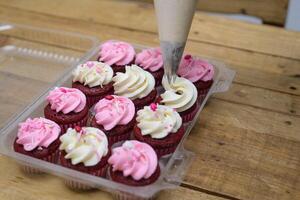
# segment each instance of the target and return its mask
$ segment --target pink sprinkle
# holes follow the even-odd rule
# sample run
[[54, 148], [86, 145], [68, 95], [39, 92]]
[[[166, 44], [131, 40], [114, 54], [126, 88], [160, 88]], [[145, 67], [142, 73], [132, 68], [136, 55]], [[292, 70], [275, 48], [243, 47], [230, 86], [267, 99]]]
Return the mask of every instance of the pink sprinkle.
[[150, 107], [152, 111], [156, 111], [157, 107], [157, 104], [153, 103], [152, 104], [151, 102]]
[[111, 95], [107, 95], [106, 97], [105, 95], [105, 99], [110, 100], [114, 99], [115, 98]]
[[176, 109], [174, 107], [173, 110], [174, 111], [176, 112]]
[[102, 71], [102, 69], [98, 67], [97, 69], [96, 67], [96, 71], [99, 73], [103, 72]]
[[189, 60], [193, 57], [192, 56], [188, 54], [187, 55], [186, 54], [184, 58], [185, 60]]
[[82, 128], [79, 126], [75, 126], [74, 128], [76, 132], [81, 132]]
[[93, 67], [94, 65], [94, 63], [90, 61], [85, 64], [89, 67]]

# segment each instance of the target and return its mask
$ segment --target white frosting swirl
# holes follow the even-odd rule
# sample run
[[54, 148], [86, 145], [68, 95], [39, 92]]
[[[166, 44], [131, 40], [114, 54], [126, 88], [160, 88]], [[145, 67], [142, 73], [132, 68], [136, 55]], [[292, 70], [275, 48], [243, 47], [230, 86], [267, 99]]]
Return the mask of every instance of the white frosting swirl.
[[139, 98], [142, 98], [146, 96], [154, 89], [155, 85], [155, 80], [153, 76], [148, 72], [144, 70], [136, 65], [132, 65], [130, 66], [126, 66], [126, 72], [124, 73], [117, 72], [117, 76], [113, 77], [115, 94], [120, 96], [124, 96], [132, 100]]
[[166, 78], [164, 77], [162, 81], [163, 86], [166, 91], [162, 94], [161, 95], [162, 100], [161, 102], [165, 105], [172, 108], [176, 109], [176, 111], [181, 112], [182, 112], [188, 109], [193, 106], [197, 99], [197, 90], [193, 83], [187, 79], [181, 77], [177, 77], [175, 82], [170, 85]]
[[111, 82], [113, 76], [113, 72], [112, 68], [108, 65], [104, 63], [95, 61], [89, 61], [85, 63], [78, 66], [77, 67], [73, 72], [73, 82], [79, 82], [90, 87], [101, 86], [105, 85]]
[[176, 133], [181, 126], [182, 124], [182, 120], [179, 114], [173, 109], [169, 107], [161, 105], [156, 105], [158, 106], [154, 109], [150, 107], [152, 106], [145, 106], [144, 109], [138, 111], [136, 120], [138, 121], [137, 125], [141, 130], [141, 134], [144, 135], [150, 135], [152, 138], [159, 139], [166, 137], [168, 134], [172, 133]]
[[96, 128], [90, 127], [83, 127], [79, 133], [74, 129], [69, 128], [65, 134], [60, 137], [61, 144], [59, 148], [60, 150], [64, 150], [67, 154], [65, 156], [66, 159], [71, 159], [71, 164], [75, 165], [79, 163], [83, 163], [85, 167], [86, 166], [94, 166], [100, 162], [102, 157], [106, 156], [108, 152], [108, 141], [106, 135], [100, 130]]

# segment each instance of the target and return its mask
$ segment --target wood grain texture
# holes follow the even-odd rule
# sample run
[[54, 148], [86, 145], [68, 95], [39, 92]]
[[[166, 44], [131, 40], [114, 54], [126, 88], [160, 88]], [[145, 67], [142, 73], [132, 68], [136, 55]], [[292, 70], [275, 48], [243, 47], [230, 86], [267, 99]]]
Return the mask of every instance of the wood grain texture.
[[[262, 54], [255, 51], [251, 51], [232, 48], [230, 46], [222, 46], [206, 42], [201, 40], [201, 44], [197, 41], [191, 40], [187, 46], [187, 50], [200, 55], [204, 57], [217, 59], [221, 60], [230, 65], [238, 71], [237, 81], [242, 81], [253, 86], [257, 86], [294, 94], [300, 94], [299, 86], [300, 88], [299, 69], [299, 60], [289, 59], [279, 56]], [[39, 13], [44, 14], [39, 18], [46, 20], [50, 20], [47, 26], [52, 27], [56, 26], [51, 24], [61, 23], [65, 25], [58, 27], [67, 30], [78, 31], [82, 33], [87, 33], [96, 35], [102, 39], [118, 38], [127, 40], [131, 42], [139, 42], [145, 44], [158, 44], [157, 37], [149, 33], [142, 32], [114, 27], [105, 28], [102, 22], [106, 23], [110, 23], [115, 26], [116, 21], [124, 20], [110, 15], [98, 17], [95, 15], [88, 16], [88, 13], [95, 13], [97, 12], [86, 12], [83, 10], [69, 14], [63, 11], [57, 11], [57, 15], [51, 14], [51, 9], [48, 10], [41, 5], [42, 7], [32, 12], [24, 12], [24, 10], [18, 10], [19, 15], [12, 17], [7, 12], [11, 11], [10, 13], [14, 11], [15, 7], [3, 7], [2, 18], [12, 20], [16, 18], [20, 22], [22, 14], [32, 19], [32, 24], [39, 20], [36, 17]], [[286, 49], [282, 42], [278, 43], [274, 35], [287, 39], [293, 40], [293, 45], [297, 44], [297, 38], [295, 41], [293, 35], [288, 35], [293, 32], [282, 31], [285, 33], [281, 34], [282, 30], [274, 29], [276, 35], [271, 32], [266, 37], [270, 40], [272, 39], [270, 48], [277, 49], [273, 44], [278, 45], [281, 50]], [[267, 27], [255, 26], [255, 29], [250, 32], [243, 28], [238, 26], [237, 32], [246, 32], [241, 34], [249, 35], [255, 41], [248, 41], [249, 44], [260, 45], [261, 43], [254, 38], [260, 38], [254, 34], [260, 32], [264, 32], [270, 28]], [[211, 29], [211, 34], [217, 34], [220, 40], [224, 40], [224, 34], [228, 34], [237, 41], [242, 41], [235, 34], [235, 30], [233, 30], [236, 26], [227, 24], [223, 27], [231, 27], [232, 30], [223, 30], [219, 32], [218, 28]], [[119, 13], [130, 15], [130, 13], [125, 12], [128, 6], [124, 3], [118, 6], [120, 4], [113, 4], [115, 9], [119, 9]], [[146, 15], [148, 10], [153, 9], [146, 7], [147, 9], [140, 13], [145, 13], [145, 17], [141, 16], [136, 18], [143, 20], [154, 19]], [[104, 1], [105, 5], [101, 0], [102, 5], [95, 4], [95, 7], [99, 6], [99, 8], [107, 6], [109, 7], [111, 2]], [[212, 24], [223, 24], [223, 22], [218, 22], [214, 19]], [[135, 22], [135, 26], [140, 30], [139, 22]], [[293, 50], [283, 51], [287, 54], [294, 51]], [[91, 3], [84, 6], [89, 8], [93, 5]], [[23, 6], [18, 4], [18, 6], [27, 8], [27, 4]], [[55, 17], [59, 14], [64, 18]], [[91, 20], [92, 17], [100, 20]], [[46, 19], [43, 15], [50, 16]], [[149, 26], [155, 22], [152, 20]], [[75, 28], [76, 25], [83, 28]], [[64, 9], [68, 10], [69, 5]], [[35, 8], [31, 6], [29, 10]], [[63, 9], [63, 5], [59, 8]], [[145, 8], [140, 6], [142, 10]], [[265, 71], [272, 73], [264, 73]], [[75, 5], [75, 0], [72, 5]], [[80, 7], [80, 4], [75, 7]], [[124, 24], [128, 23], [125, 20]], [[251, 26], [246, 24], [246, 27]], [[252, 70], [253, 67], [257, 70]], [[230, 20], [223, 20], [227, 22]], [[131, 19], [134, 21], [138, 20]], [[81, 17], [86, 15], [86, 17]]]
[[[185, 143], [186, 148], [196, 153], [196, 158], [185, 179], [184, 186], [175, 191], [164, 192], [159, 198], [164, 199], [221, 199], [218, 197], [200, 193], [204, 191], [231, 199], [275, 199], [293, 200], [299, 199], [300, 183], [300, 159], [299, 155], [300, 145], [299, 128], [300, 124], [299, 109], [299, 57], [289, 48], [279, 53], [278, 47], [284, 48], [286, 44], [276, 44], [274, 52], [261, 52], [262, 48], [257, 44], [251, 44], [254, 50], [245, 49], [242, 43], [238, 49], [229, 44], [220, 45], [217, 41], [225, 41], [229, 38], [238, 40], [237, 33], [245, 33], [252, 27], [253, 31], [246, 36], [252, 38], [249, 43], [262, 39], [259, 32], [266, 34], [270, 29], [266, 27], [255, 27], [245, 24], [239, 24], [234, 28], [235, 23], [228, 20], [218, 20], [204, 17], [208, 24], [217, 27], [232, 25], [232, 30], [226, 28], [222, 30], [211, 28], [212, 34], [218, 34], [218, 38], [212, 42], [201, 39], [192, 39], [188, 45], [188, 50], [194, 54], [200, 54], [207, 58], [213, 58], [223, 60], [237, 71], [237, 77], [231, 90], [227, 93], [217, 95], [211, 99], [201, 115], [199, 121]], [[70, 11], [71, 4], [67, 1], [63, 2], [56, 8], [52, 2], [47, 2], [43, 5], [34, 5], [33, 1], [28, 1], [28, 5], [21, 3], [15, 5], [0, 1], [0, 14], [1, 19], [47, 27], [72, 31], [93, 35], [104, 40], [114, 38], [150, 45], [158, 45], [153, 23], [146, 26], [153, 11], [147, 5], [121, 2], [121, 5], [111, 1], [88, 1], [83, 5], [77, 1], [73, 1], [73, 5], [76, 12]], [[19, 173], [15, 165], [6, 158], [0, 157], [1, 169], [12, 168], [9, 173], [1, 174], [2, 193], [4, 198], [19, 199], [29, 197], [33, 190], [35, 195], [48, 194], [45, 198], [54, 199], [59, 195], [66, 199], [73, 197], [93, 199], [95, 194], [99, 195], [105, 199], [111, 199], [108, 195], [97, 192], [78, 194], [65, 189], [57, 179], [47, 175], [44, 182], [49, 187], [43, 187], [42, 191], [36, 193], [36, 188], [40, 188], [38, 183], [28, 184], [32, 179], [26, 176], [23, 181], [28, 183], [19, 185], [9, 181], [17, 179], [9, 176]], [[273, 29], [268, 38], [270, 42], [276, 43], [277, 38], [284, 38], [288, 35], [290, 41], [298, 42], [299, 34]], [[8, 101], [15, 101], [17, 105], [22, 99], [11, 94]], [[129, 11], [133, 12], [134, 8], [142, 9], [135, 16], [138, 20], [130, 16]], [[113, 9], [117, 14], [104, 15], [108, 9]], [[11, 112], [15, 107], [7, 107], [4, 112]], [[14, 75], [20, 75], [18, 70], [8, 72]], [[134, 23], [141, 23], [144, 19], [146, 22], [139, 27]], [[101, 8], [105, 13], [92, 12]], [[124, 19], [133, 19], [128, 25]], [[76, 10], [78, 6], [82, 6], [83, 10]], [[271, 50], [270, 46], [263, 50]], [[203, 25], [199, 21], [195, 24]], [[6, 101], [1, 99], [1, 103]], [[13, 14], [17, 11], [18, 15]]]
[[[229, 90], [230, 94], [221, 94], [216, 97], [233, 102], [249, 105], [260, 108], [294, 115], [299, 115], [299, 101], [300, 97], [292, 95], [287, 95], [283, 93], [245, 85], [244, 79], [250, 80], [255, 85], [253, 86], [258, 86], [257, 82], [257, 74], [254, 74], [251, 79], [251, 74], [258, 71], [256, 69], [260, 68], [253, 64], [253, 67], [255, 70], [248, 68], [252, 65], [247, 65], [244, 75], [239, 63], [237, 63], [238, 66], [233, 67], [238, 70], [238, 76], [233, 86], [232, 90]], [[271, 65], [270, 67], [271, 69], [266, 68], [261, 74], [263, 84], [268, 83], [266, 79], [270, 73], [266, 72], [283, 73]], [[94, 33], [89, 30], [95, 30], [98, 32], [97, 37], [102, 38], [105, 33], [107, 34], [108, 31], [102, 31], [101, 27], [99, 30], [95, 29], [88, 29], [83, 33], [92, 34]], [[189, 48], [190, 51], [196, 54], [201, 53], [198, 49], [196, 44], [193, 43], [192, 48]], [[125, 31], [124, 33], [119, 30], [117, 36], [112, 30], [110, 37], [115, 34], [117, 38], [121, 33], [125, 35], [131, 35]], [[15, 71], [16, 75], [21, 73], [20, 69], [16, 68], [9, 68], [5, 70]], [[146, 42], [151, 45], [155, 45], [157, 43], [151, 42], [151, 38], [155, 38], [155, 35], [148, 35], [149, 42]], [[75, 26], [73, 22], [72, 25], [73, 31], [80, 31], [82, 26]], [[50, 72], [42, 72], [45, 74], [52, 74], [57, 72], [57, 69], [49, 68]], [[40, 79], [44, 77], [38, 75], [30, 74], [31, 78], [38, 78]], [[243, 52], [236, 51], [236, 57], [242, 57], [241, 55]], [[278, 79], [284, 81], [284, 75], [277, 75]], [[142, 35], [137, 35], [137, 33], [135, 38], [142, 38]], [[51, 19], [44, 19], [50, 24]], [[45, 22], [41, 22], [36, 24], [39, 26]], [[61, 25], [62, 27], [67, 28], [67, 25]], [[270, 80], [271, 85], [274, 81]], [[295, 82], [291, 80], [291, 84]], [[54, 42], [48, 40], [50, 43]], [[125, 39], [128, 40], [129, 36]], [[22, 18], [22, 15], [18, 15]], [[248, 74], [250, 74], [250, 79], [248, 75]], [[48, 76], [49, 79], [52, 76]], [[40, 15], [38, 18], [41, 19]], [[254, 55], [252, 58], [255, 59]], [[18, 12], [20, 14], [23, 12]], [[213, 49], [210, 50], [213, 52]], [[259, 57], [259, 54], [256, 56]], [[290, 67], [292, 69], [294, 68]], [[291, 72], [287, 71], [289, 73]]]
[[[54, 200], [58, 199], [63, 200], [97, 200], [110, 200], [112, 199], [111, 195], [105, 192], [97, 190], [87, 191], [88, 192], [80, 191], [74, 191], [70, 189], [63, 184], [63, 180], [60, 179], [51, 175], [46, 174], [30, 175], [26, 174], [19, 168], [18, 164], [10, 159], [0, 156], [0, 171], [1, 176], [0, 183], [0, 199], [7, 200]], [[160, 193], [157, 200], [170, 200], [174, 199], [191, 200], [225, 200], [224, 198], [218, 197], [211, 195], [192, 190], [187, 188], [180, 187], [180, 188], [173, 190], [167, 190]]]
[[[204, 0], [198, 0], [198, 4], [197, 9], [203, 11], [215, 12], [228, 13], [237, 13], [251, 15], [261, 18], [265, 23], [269, 23], [273, 24], [284, 25], [287, 12], [288, 0], [208, 0], [210, 1]], [[145, 2], [153, 3], [153, 0], [141, 0]]]
[[[205, 15], [198, 12], [195, 15], [193, 24], [190, 33], [189, 38], [193, 40], [241, 49], [290, 58], [299, 59], [300, 55], [300, 36], [296, 32], [292, 32], [279, 28], [268, 26], [255, 25], [242, 22]], [[140, 30], [148, 32], [156, 32], [156, 24], [153, 6], [140, 2], [141, 3], [122, 1], [101, 0], [103, 1], [91, 0], [82, 1], [78, 0], [66, 0], [62, 2], [58, 0], [49, 1], [43, 0], [37, 5], [35, 1], [21, 1], [14, 0], [10, 1], [2, 1], [0, 4], [8, 6], [9, 5], [17, 8], [21, 8], [26, 10], [48, 14], [55, 14], [57, 16], [62, 16], [72, 18], [76, 16], [82, 20], [87, 20], [91, 22], [96, 22], [104, 24], [108, 24], [128, 29]], [[98, 13], [93, 15], [90, 13]]]
[[[235, 122], [225, 120], [227, 117], [220, 121], [211, 115], [215, 116], [219, 114], [209, 114], [213, 111], [216, 112], [217, 107], [225, 106], [214, 101], [214, 105], [210, 105], [203, 114], [199, 124], [194, 128], [186, 143], [186, 148], [196, 152], [197, 157], [186, 177], [186, 183], [196, 186], [201, 186], [209, 190], [216, 191], [241, 199], [299, 199], [300, 195], [299, 189], [300, 165], [300, 158], [298, 153], [300, 149], [300, 145], [299, 141], [291, 140], [276, 136], [262, 133], [266, 130], [247, 129], [246, 127], [236, 126], [233, 123], [247, 124], [242, 118], [234, 118]], [[234, 115], [240, 116], [239, 112]], [[254, 113], [248, 113], [249, 115]]]
[[[187, 47], [187, 51], [206, 58], [211, 58], [221, 60], [237, 71], [238, 74], [235, 80], [239, 83], [272, 90], [299, 95], [300, 82], [298, 76], [300, 62], [295, 60], [271, 56], [254, 52], [232, 49], [228, 47], [222, 47], [209, 44], [191, 41]], [[158, 44], [157, 37], [153, 34], [130, 30], [125, 30], [117, 27], [107, 26], [77, 19], [64, 18], [39, 14], [17, 9], [18, 15], [13, 17], [11, 17], [15, 9], [6, 7], [0, 7], [0, 14], [1, 18], [15, 22], [28, 24], [29, 22], [37, 26], [44, 25], [46, 21], [47, 27], [51, 28], [68, 30], [96, 36], [103, 40], [112, 39], [120, 39], [153, 46]]]

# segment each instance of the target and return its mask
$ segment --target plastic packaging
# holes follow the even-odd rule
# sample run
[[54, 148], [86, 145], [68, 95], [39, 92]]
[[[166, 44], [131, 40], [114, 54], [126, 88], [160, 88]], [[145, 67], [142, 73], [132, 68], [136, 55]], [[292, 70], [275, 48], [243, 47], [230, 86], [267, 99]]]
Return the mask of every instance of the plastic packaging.
[[[155, 197], [159, 191], [166, 189], [174, 188], [180, 184], [185, 173], [192, 161], [194, 156], [193, 152], [185, 150], [183, 143], [194, 125], [207, 100], [213, 93], [224, 92], [228, 90], [236, 73], [225, 67], [225, 65], [216, 61], [208, 60], [215, 66], [215, 72], [214, 83], [200, 107], [199, 111], [193, 121], [185, 125], [186, 129], [185, 135], [174, 153], [169, 156], [162, 157], [159, 161], [161, 168], [161, 175], [157, 181], [151, 185], [140, 187], [136, 187], [128, 186], [102, 178], [83, 173], [31, 157], [17, 153], [13, 149], [13, 143], [16, 136], [19, 123], [25, 120], [29, 117], [34, 117], [43, 116], [43, 110], [46, 105], [45, 98], [50, 90], [56, 86], [65, 86], [70, 87], [72, 78], [71, 70], [80, 63], [90, 60], [96, 60], [99, 49], [99, 42], [95, 38], [72, 33], [68, 33], [57, 31], [40, 29], [17, 25], [5, 24], [0, 24], [0, 37], [3, 36], [9, 38], [5, 44], [0, 47], [0, 58], [5, 58], [9, 57], [12, 61], [12, 65], [20, 66], [19, 62], [21, 57], [30, 63], [34, 63], [38, 62], [40, 67], [62, 65], [65, 69], [54, 76], [57, 80], [53, 82], [49, 81], [44, 88], [40, 89], [40, 95], [29, 105], [22, 110], [19, 114], [12, 118], [0, 132], [0, 153], [13, 158], [17, 161], [26, 166], [62, 177], [68, 182], [74, 183], [78, 183], [110, 192], [118, 199], [151, 199]], [[53, 46], [58, 50], [53, 52], [40, 48], [47, 45], [47, 49]], [[136, 50], [140, 51], [146, 47], [139, 45], [135, 45]], [[16, 39], [30, 41], [24, 43], [12, 42]], [[39, 47], [30, 43], [42, 43]], [[72, 53], [69, 52], [70, 48]]]

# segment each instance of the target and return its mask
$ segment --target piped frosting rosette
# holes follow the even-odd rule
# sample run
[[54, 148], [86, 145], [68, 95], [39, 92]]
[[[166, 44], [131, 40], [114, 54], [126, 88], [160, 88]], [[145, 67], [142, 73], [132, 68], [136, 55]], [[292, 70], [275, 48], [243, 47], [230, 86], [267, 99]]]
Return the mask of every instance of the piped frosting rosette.
[[109, 65], [115, 65], [120, 66], [130, 64], [133, 60], [135, 55], [135, 51], [133, 47], [133, 46], [128, 43], [119, 41], [107, 41], [101, 45], [101, 49], [99, 53], [99, 60]]
[[39, 118], [27, 119], [26, 121], [19, 124], [19, 128], [18, 130], [16, 143], [18, 144], [22, 144], [24, 148], [25, 151], [31, 151], [38, 148], [41, 150], [44, 148], [48, 148], [59, 136], [61, 129], [58, 124], [50, 120], [41, 117]]
[[183, 77], [193, 82], [196, 82], [200, 80], [203, 81], [208, 81], [213, 79], [214, 73], [214, 69], [213, 65], [212, 65], [206, 61], [205, 60], [193, 58], [191, 55], [185, 55], [183, 59], [182, 59], [177, 73], [182, 77]]
[[93, 87], [106, 85], [112, 81], [113, 73], [113, 71], [111, 67], [107, 64], [101, 62], [93, 61], [89, 61], [85, 63], [78, 66], [77, 67], [73, 72], [73, 82], [79, 82], [84, 85], [88, 85], [89, 87]]
[[185, 78], [179, 77], [176, 78], [176, 81], [170, 84], [164, 76], [162, 83], [163, 86], [165, 90], [165, 92], [159, 96], [163, 99], [160, 102], [164, 104], [164, 105], [174, 109], [178, 112], [182, 112], [187, 110], [193, 106], [196, 103], [197, 99], [197, 90], [193, 83]]
[[118, 125], [127, 125], [133, 118], [135, 114], [135, 107], [132, 101], [129, 99], [125, 97], [113, 95], [109, 95], [101, 100], [96, 104], [94, 109], [95, 113], [95, 117], [97, 124], [101, 125], [103, 126], [105, 130], [110, 130], [117, 126]]
[[108, 163], [112, 165], [112, 171], [121, 171], [124, 177], [131, 176], [134, 180], [138, 181], [142, 179], [147, 179], [152, 176], [157, 169], [158, 165], [158, 161], [156, 153], [150, 145], [134, 140], [131, 140], [124, 142], [122, 146], [114, 148], [112, 151], [112, 154], [108, 161]]
[[144, 109], [138, 111], [136, 121], [137, 121], [137, 125], [140, 129], [142, 135], [149, 135], [152, 137], [150, 138], [160, 139], [164, 138], [170, 134], [172, 133], [176, 133], [181, 126], [182, 124], [182, 120], [179, 114], [173, 109], [169, 107], [161, 105], [152, 104], [149, 106], [145, 106]]
[[108, 141], [106, 135], [100, 130], [96, 128], [90, 127], [83, 127], [78, 130], [69, 128], [65, 134], [60, 137], [61, 144], [59, 148], [60, 150], [64, 150], [66, 152], [65, 159], [71, 159], [71, 163], [74, 165], [82, 163], [86, 166], [94, 166], [98, 164], [104, 156], [105, 157], [108, 153]]
[[135, 64], [139, 65], [141, 67], [146, 70], [153, 72], [157, 71], [163, 67], [163, 61], [162, 54], [160, 48], [151, 48], [149, 49], [145, 49], [141, 52], [137, 54], [135, 62]]
[[117, 73], [115, 77], [113, 77], [115, 94], [119, 96], [124, 96], [132, 100], [144, 98], [145, 97], [151, 93], [155, 86], [155, 80], [151, 74], [136, 65], [132, 65], [130, 66], [126, 66], [126, 70], [125, 73], [123, 73], [117, 72]]
[[86, 104], [86, 98], [84, 94], [79, 90], [74, 88], [60, 87], [58, 87], [51, 91], [47, 97], [47, 101], [50, 103], [51, 109], [56, 111], [57, 112], [62, 112], [65, 114], [72, 112], [72, 111], [76, 113], [80, 112], [85, 108]]

